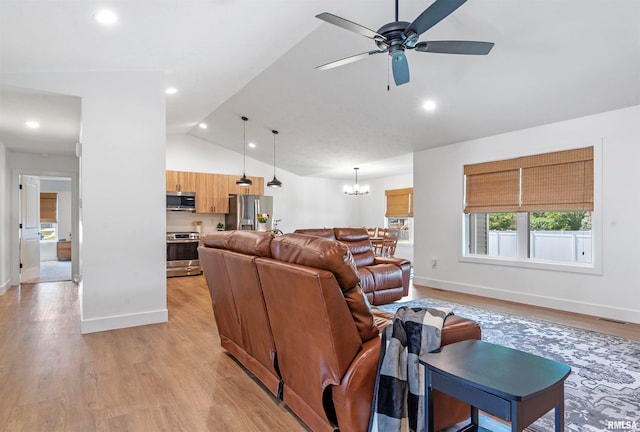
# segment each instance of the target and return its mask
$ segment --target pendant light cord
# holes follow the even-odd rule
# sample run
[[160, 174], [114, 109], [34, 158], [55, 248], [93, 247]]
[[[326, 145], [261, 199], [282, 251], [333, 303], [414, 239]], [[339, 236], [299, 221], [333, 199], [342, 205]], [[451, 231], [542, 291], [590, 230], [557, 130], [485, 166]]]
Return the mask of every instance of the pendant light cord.
[[274, 179], [276, 176], [275, 177], [276, 158], [276, 136], [278, 133], [278, 131], [276, 130], [272, 130], [274, 143], [274, 148], [273, 165]]
[[248, 117], [242, 116], [243, 124], [243, 177], [245, 176], [246, 172], [246, 165], [245, 167], [246, 161], [246, 122], [248, 121]]

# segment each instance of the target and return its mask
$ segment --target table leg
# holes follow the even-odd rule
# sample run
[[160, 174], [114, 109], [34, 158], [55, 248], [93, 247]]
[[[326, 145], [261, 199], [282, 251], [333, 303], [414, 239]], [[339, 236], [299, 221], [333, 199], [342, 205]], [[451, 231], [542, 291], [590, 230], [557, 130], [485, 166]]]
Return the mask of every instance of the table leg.
[[478, 408], [472, 405], [471, 406], [471, 424], [476, 426], [479, 425], [479, 419]]
[[555, 408], [555, 432], [563, 432], [564, 430], [564, 403], [559, 403]]
[[425, 368], [424, 391], [424, 428], [425, 432], [431, 432], [434, 430], [433, 407], [433, 403], [431, 389], [431, 372], [429, 368]]

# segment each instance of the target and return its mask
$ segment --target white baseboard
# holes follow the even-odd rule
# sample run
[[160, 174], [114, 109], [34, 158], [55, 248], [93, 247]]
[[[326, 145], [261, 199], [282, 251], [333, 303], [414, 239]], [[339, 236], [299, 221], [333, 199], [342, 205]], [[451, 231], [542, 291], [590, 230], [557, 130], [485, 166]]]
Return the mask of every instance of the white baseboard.
[[128, 315], [112, 316], [83, 320], [81, 320], [81, 333], [84, 334], [96, 332], [105, 331], [138, 326], [168, 322], [168, 309], [162, 309], [164, 310], [146, 312]]
[[640, 323], [640, 310], [636, 310], [576, 301], [559, 298], [538, 295], [480, 286], [472, 285], [421, 277], [414, 276], [414, 284], [445, 290], [475, 295], [525, 304], [566, 311], [633, 323]]
[[10, 280], [6, 280], [1, 286], [0, 284], [0, 295], [4, 295], [8, 290], [10, 287]]

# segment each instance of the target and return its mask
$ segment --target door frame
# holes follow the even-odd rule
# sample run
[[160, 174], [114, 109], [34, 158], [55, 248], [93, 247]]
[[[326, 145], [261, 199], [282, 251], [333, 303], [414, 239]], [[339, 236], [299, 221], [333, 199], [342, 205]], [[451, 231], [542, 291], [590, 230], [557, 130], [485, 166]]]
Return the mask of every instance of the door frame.
[[81, 261], [80, 257], [81, 243], [79, 240], [80, 235], [80, 199], [79, 176], [78, 172], [50, 170], [44, 170], [24, 168], [13, 168], [11, 174], [11, 187], [10, 242], [10, 286], [14, 286], [20, 284], [20, 260], [19, 237], [20, 211], [20, 192], [19, 188], [21, 175], [28, 175], [40, 177], [62, 177], [71, 179], [71, 203], [72, 251], [72, 280], [80, 280], [81, 276]]

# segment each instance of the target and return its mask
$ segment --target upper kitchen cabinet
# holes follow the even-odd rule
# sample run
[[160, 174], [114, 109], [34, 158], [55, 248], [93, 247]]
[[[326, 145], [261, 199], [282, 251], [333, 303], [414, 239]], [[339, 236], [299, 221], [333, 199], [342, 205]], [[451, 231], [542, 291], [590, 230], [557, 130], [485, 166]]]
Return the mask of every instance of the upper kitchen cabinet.
[[247, 176], [254, 183], [250, 186], [238, 186], [235, 182], [240, 178], [239, 176], [229, 175], [228, 178], [228, 189], [229, 194], [246, 195], [264, 195], [264, 177], [257, 177]]
[[185, 192], [196, 192], [196, 173], [192, 172], [176, 171], [166, 171], [166, 191]]
[[198, 173], [196, 177], [196, 213], [229, 213], [229, 182], [228, 175], [220, 174]]

